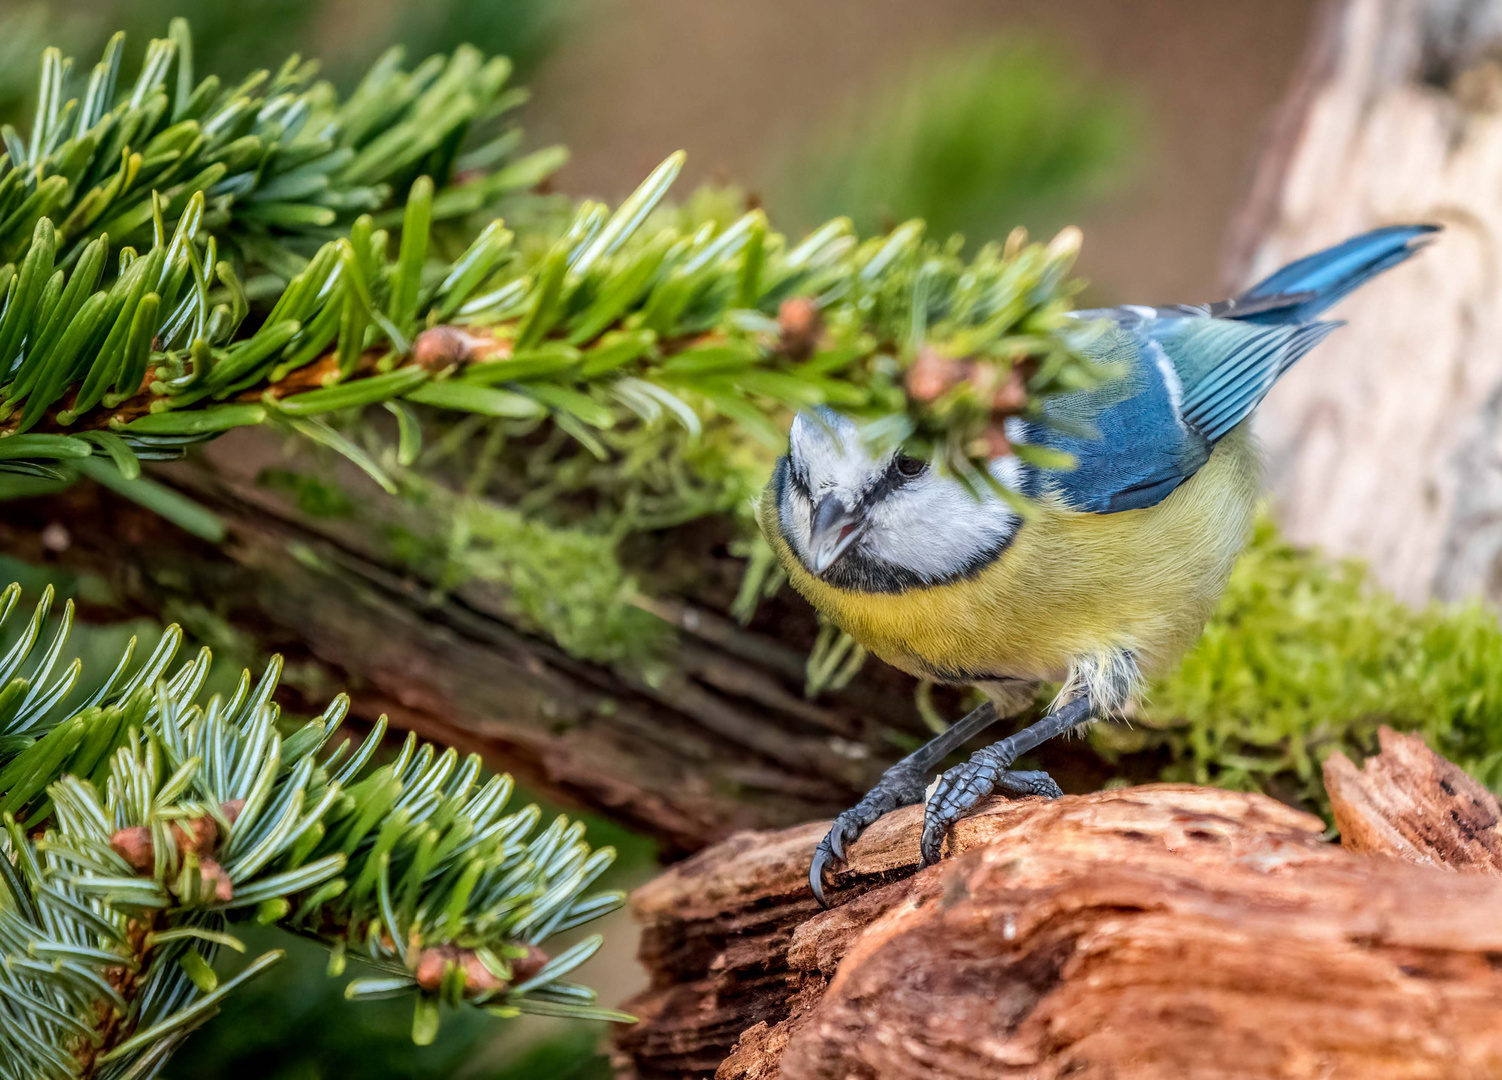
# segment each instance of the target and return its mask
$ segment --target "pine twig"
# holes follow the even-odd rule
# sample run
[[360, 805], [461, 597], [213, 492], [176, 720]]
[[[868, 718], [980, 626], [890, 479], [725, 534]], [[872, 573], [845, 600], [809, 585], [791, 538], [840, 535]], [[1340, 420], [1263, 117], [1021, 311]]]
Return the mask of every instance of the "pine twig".
[[[72, 605], [44, 646], [42, 633], [53, 603], [49, 589], [0, 666], [0, 988], [0, 1076], [116, 1077], [165, 1057], [230, 991], [278, 959], [272, 952], [221, 984], [211, 965], [220, 947], [243, 948], [232, 931], [238, 923], [278, 924], [333, 949], [337, 971], [348, 956], [377, 970], [347, 987], [351, 997], [413, 996], [415, 1039], [432, 1040], [441, 1004], [478, 1006], [492, 1012], [607, 1017], [590, 992], [565, 978], [599, 946], [595, 937], [551, 957], [540, 946], [552, 936], [618, 907], [621, 894], [588, 892], [615, 856], [611, 849], [590, 850], [581, 825], [559, 817], [539, 833], [536, 806], [507, 814], [510, 777], [481, 778], [481, 763], [409, 738], [393, 762], [376, 764], [384, 721], [360, 743], [332, 741], [349, 703], [341, 696], [320, 716], [290, 732], [272, 701], [281, 666], [275, 659], [258, 681], [244, 672], [230, 697], [199, 698], [212, 666], [207, 650], [171, 671], [181, 634], [171, 627], [145, 661], [135, 662], [133, 641], [109, 678], [84, 700], [66, 705], [81, 669], [64, 661]], [[0, 630], [17, 607], [19, 588], [0, 591]]]

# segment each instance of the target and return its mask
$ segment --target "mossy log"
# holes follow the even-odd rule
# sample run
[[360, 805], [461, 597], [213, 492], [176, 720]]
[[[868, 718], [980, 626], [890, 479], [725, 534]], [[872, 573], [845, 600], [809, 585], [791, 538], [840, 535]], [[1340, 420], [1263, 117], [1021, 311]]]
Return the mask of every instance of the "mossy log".
[[821, 719], [856, 745], [859, 735], [839, 712], [811, 707], [766, 668], [702, 644], [703, 662], [774, 702], [753, 711], [693, 674], [673, 673], [657, 686], [629, 682], [620, 672], [573, 658], [552, 642], [525, 632], [503, 613], [501, 599], [474, 585], [440, 597], [429, 582], [378, 552], [374, 538], [307, 515], [263, 488], [232, 464], [268, 461], [267, 439], [233, 436], [212, 447], [207, 461], [157, 473], [214, 512], [229, 528], [223, 545], [199, 541], [156, 515], [92, 485], [78, 485], [56, 496], [7, 503], [0, 525], [0, 550], [30, 561], [101, 575], [112, 594], [109, 608], [83, 614], [119, 620], [121, 611], [184, 624], [200, 640], [258, 655], [279, 652], [289, 668], [280, 699], [293, 712], [322, 700], [329, 686], [348, 687], [352, 717], [368, 724], [386, 714], [394, 727], [483, 757], [491, 767], [511, 772], [533, 791], [568, 805], [588, 807], [660, 840], [665, 855], [697, 850], [737, 828], [785, 823], [835, 811], [855, 798], [869, 764], [830, 753], [827, 734], [816, 740]]
[[[1330, 764], [1337, 816], [1372, 855], [1326, 842], [1324, 822], [1262, 796], [1187, 786], [1153, 785], [1056, 800], [993, 801], [954, 829], [945, 863], [917, 871], [918, 807], [890, 813], [855, 844], [830, 911], [820, 912], [807, 891], [805, 867], [826, 822], [769, 833], [743, 833], [684, 862], [637, 892], [631, 902], [644, 931], [640, 957], [653, 976], [652, 988], [629, 1006], [643, 1021], [616, 1034], [619, 1075], [640, 1080], [713, 1076], [720, 1080], [1040, 1078], [1473, 1078], [1502, 1076], [1502, 879], [1476, 851], [1494, 851], [1500, 815], [1496, 800], [1414, 740], [1386, 733], [1383, 756], [1362, 772], [1341, 757]], [[1383, 846], [1365, 838], [1379, 834], [1408, 840]]]

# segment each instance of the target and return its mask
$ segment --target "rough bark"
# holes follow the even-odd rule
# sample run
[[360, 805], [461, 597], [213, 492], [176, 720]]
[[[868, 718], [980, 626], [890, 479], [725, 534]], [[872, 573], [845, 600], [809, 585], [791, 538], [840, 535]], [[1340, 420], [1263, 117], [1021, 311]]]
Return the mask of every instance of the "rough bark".
[[1502, 26], [1498, 5], [1471, 0], [1328, 0], [1303, 68], [1266, 147], [1249, 202], [1234, 229], [1228, 278], [1238, 288], [1293, 258], [1378, 225], [1418, 221], [1441, 222], [1447, 230], [1431, 250], [1355, 294], [1333, 313], [1350, 322], [1280, 382], [1258, 415], [1281, 520], [1293, 540], [1368, 559], [1382, 581], [1410, 601], [1481, 593], [1502, 599], [1502, 313], [1498, 240], [1502, 237], [1502, 68], [1497, 65]]
[[1432, 751], [1419, 735], [1403, 735], [1384, 727], [1379, 732], [1381, 751], [1358, 769], [1343, 753], [1335, 752], [1324, 762], [1324, 780], [1343, 847], [1366, 853], [1394, 856], [1411, 862], [1461, 871], [1502, 873], [1502, 808], [1493, 794], [1457, 766]]
[[[992, 802], [954, 829], [947, 862], [914, 873], [922, 811], [912, 807], [889, 814], [855, 844], [832, 911], [820, 912], [806, 891], [806, 863], [827, 822], [773, 833], [743, 833], [682, 863], [634, 894], [632, 906], [644, 929], [640, 956], [653, 975], [653, 987], [630, 1006], [644, 1021], [616, 1035], [619, 1075], [647, 1080], [713, 1076], [723, 1080], [1026, 1078], [1462, 1078], [1502, 1076], [1502, 877], [1453, 873], [1359, 853], [1322, 841], [1322, 822], [1262, 796], [1183, 786], [1154, 785], [1049, 801]], [[1353, 770], [1348, 788], [1381, 784]], [[1434, 777], [1406, 771], [1389, 786]]]

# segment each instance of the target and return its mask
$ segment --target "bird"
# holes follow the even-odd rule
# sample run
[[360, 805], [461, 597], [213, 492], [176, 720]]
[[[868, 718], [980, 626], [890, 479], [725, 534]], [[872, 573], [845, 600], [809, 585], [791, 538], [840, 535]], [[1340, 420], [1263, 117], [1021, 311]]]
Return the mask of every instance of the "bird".
[[[809, 887], [825, 906], [824, 871], [844, 862], [849, 845], [880, 816], [900, 806], [926, 802], [919, 854], [925, 866], [939, 860], [948, 829], [986, 795], [1058, 797], [1061, 789], [1046, 772], [1011, 768], [1022, 754], [1096, 719], [1120, 719], [1138, 698], [1145, 680], [1171, 669], [1197, 641], [1252, 530], [1262, 477], [1248, 419], [1280, 376], [1342, 323], [1318, 317], [1351, 291], [1414, 255], [1440, 227], [1418, 224], [1381, 227], [1293, 262], [1234, 298], [1205, 305], [1124, 306], [1071, 313], [1096, 330], [1080, 351], [1116, 374], [1097, 386], [1043, 397], [1029, 413], [1006, 420], [1008, 441], [1047, 448], [1073, 467], [1042, 469], [1007, 453], [987, 463], [991, 476], [1025, 503], [969, 482], [912, 448], [882, 448], [861, 422], [826, 408], [800, 412], [756, 509], [759, 525], [793, 587], [825, 617], [882, 660], [920, 679], [981, 689], [985, 703], [886, 771], [865, 798], [837, 817], [809, 863]], [[1047, 682], [1062, 686], [1042, 718], [941, 773], [930, 789], [929, 776], [948, 756], [1001, 718], [1027, 708]]]

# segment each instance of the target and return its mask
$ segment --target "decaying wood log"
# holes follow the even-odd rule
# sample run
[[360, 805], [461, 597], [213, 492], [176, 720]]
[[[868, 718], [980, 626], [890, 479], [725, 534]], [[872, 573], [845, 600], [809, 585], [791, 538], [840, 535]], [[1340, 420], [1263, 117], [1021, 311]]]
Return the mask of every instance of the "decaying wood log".
[[633, 895], [633, 909], [645, 928], [640, 955], [653, 976], [653, 986], [629, 1006], [643, 1021], [616, 1034], [619, 1075], [645, 1080], [712, 1076], [722, 1080], [886, 1080], [1271, 1077], [1448, 1079], [1502, 1077], [1502, 877], [1452, 873], [1352, 851], [1322, 840], [1323, 822], [1262, 796], [1177, 785], [1154, 785], [1057, 800], [993, 801], [954, 829], [946, 862], [914, 873], [922, 811], [914, 806], [886, 816], [854, 845], [832, 911], [820, 912], [806, 891], [807, 862], [827, 823], [733, 837], [672, 869]]
[[1350, 323], [1282, 379], [1258, 414], [1257, 429], [1265, 447], [1280, 520], [1292, 540], [1367, 559], [1383, 582], [1411, 602], [1483, 594], [1502, 600], [1502, 247], [1502, 9], [1487, 0], [1327, 0], [1324, 17], [1263, 156], [1250, 199], [1234, 229], [1227, 286], [1238, 289], [1279, 265], [1368, 228], [1400, 222], [1435, 221], [1447, 229], [1431, 250], [1343, 302], [1333, 314]]
[[1381, 753], [1370, 758], [1360, 770], [1342, 753], [1336, 752], [1324, 762], [1324, 780], [1343, 847], [1367, 853], [1391, 855], [1416, 863], [1461, 871], [1502, 873], [1502, 807], [1494, 795], [1457, 766], [1432, 751], [1419, 735], [1403, 735], [1383, 726], [1379, 731]]

